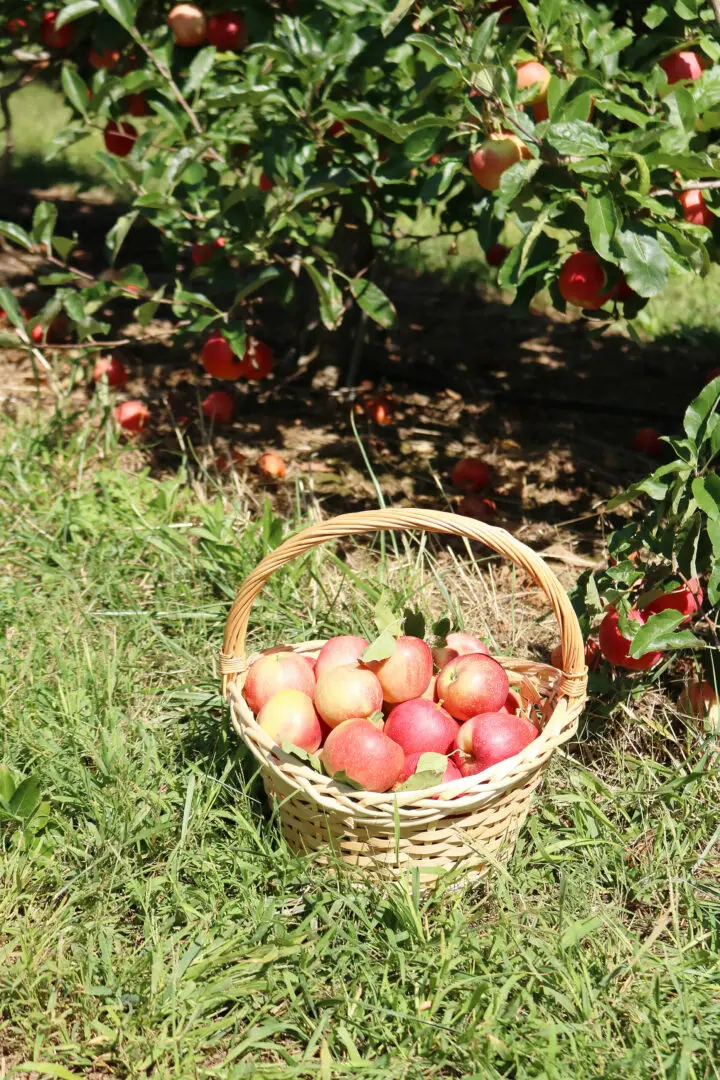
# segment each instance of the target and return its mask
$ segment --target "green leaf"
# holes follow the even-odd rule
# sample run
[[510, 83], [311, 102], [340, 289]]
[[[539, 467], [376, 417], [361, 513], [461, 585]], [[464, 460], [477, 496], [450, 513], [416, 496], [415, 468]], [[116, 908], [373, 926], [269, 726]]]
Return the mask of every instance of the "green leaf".
[[26, 778], [18, 785], [9, 801], [10, 812], [20, 819], [26, 821], [31, 817], [41, 800], [39, 785], [38, 781], [32, 776]]
[[483, 20], [476, 30], [473, 36], [470, 47], [470, 60], [476, 63], [480, 62], [484, 57], [487, 48], [491, 41], [499, 20], [502, 14], [502, 11], [496, 11]]
[[700, 509], [711, 519], [720, 522], [720, 476], [714, 472], [703, 477], [696, 477], [692, 484], [693, 495]]
[[323, 769], [321, 759], [315, 755], [292, 743], [285, 740], [280, 740], [280, 747], [284, 753], [293, 755], [302, 761], [307, 762], [317, 771], [322, 773]]
[[593, 933], [605, 924], [602, 916], [596, 915], [585, 919], [579, 920], [569, 925], [563, 933], [560, 939], [560, 944], [561, 948], [566, 949], [570, 948], [586, 937]]
[[75, 0], [64, 7], [63, 7], [54, 23], [55, 29], [59, 29], [66, 24], [74, 21], [85, 15], [98, 10], [99, 6], [98, 0]]
[[643, 16], [643, 22], [651, 29], [655, 29], [667, 18], [669, 13], [665, 8], [658, 4], [652, 4], [648, 9]]
[[720, 375], [704, 387], [700, 394], [691, 402], [686, 411], [683, 422], [684, 431], [690, 439], [696, 440], [708, 416], [717, 409], [720, 398]]
[[15, 789], [15, 782], [12, 774], [6, 765], [0, 763], [0, 801], [4, 804], [6, 808], [9, 808], [9, 803]]
[[401, 620], [392, 610], [389, 604], [385, 598], [381, 597], [377, 602], [374, 608], [374, 622], [379, 632], [386, 630], [396, 636], [401, 633]]
[[35, 1073], [54, 1078], [57, 1080], [81, 1080], [80, 1074], [71, 1072], [64, 1066], [54, 1063], [31, 1061], [16, 1065], [13, 1071], [18, 1075], [26, 1075]]
[[52, 254], [52, 238], [58, 214], [57, 207], [51, 202], [44, 200], [37, 204], [33, 215], [32, 228], [32, 236], [35, 243], [45, 246], [47, 253]]
[[422, 640], [425, 636], [425, 619], [421, 612], [417, 610], [406, 609], [403, 618], [403, 634], [407, 636], [413, 636]]
[[459, 50], [453, 46], [440, 42], [434, 37], [418, 33], [412, 33], [405, 38], [406, 43], [415, 45], [422, 50], [431, 54], [434, 58], [455, 71], [461, 71], [463, 66]]
[[134, 311], [134, 314], [141, 326], [148, 326], [155, 316], [159, 306], [159, 302], [164, 296], [165, 290], [165, 286], [161, 286], [153, 295], [151, 299], [137, 306]]
[[607, 151], [610, 147], [607, 141], [593, 124], [583, 121], [574, 121], [551, 124], [545, 136], [546, 140], [560, 155], [567, 155], [584, 157]]
[[263, 268], [258, 271], [254, 271], [246, 277], [235, 294], [233, 302], [233, 307], [239, 304], [249, 296], [258, 291], [263, 285], [279, 276], [281, 272], [277, 266], [269, 266]]
[[70, 253], [75, 247], [77, 242], [73, 239], [57, 235], [54, 235], [52, 240], [53, 246], [63, 261], [67, 260]]
[[396, 309], [387, 295], [376, 285], [366, 277], [357, 277], [350, 282], [351, 291], [359, 306], [379, 325], [386, 329], [394, 323], [396, 315]]
[[383, 37], [387, 37], [403, 19], [408, 12], [413, 7], [414, 0], [398, 0], [393, 10], [386, 16], [381, 25], [381, 32]]
[[314, 264], [304, 260], [303, 264], [315, 286], [318, 295], [321, 320], [327, 329], [334, 330], [341, 322], [344, 310], [343, 297], [332, 276], [332, 272], [328, 270], [328, 277], [324, 276]]
[[0, 306], [5, 312], [11, 323], [16, 327], [24, 331], [25, 325], [25, 319], [18, 305], [15, 297], [11, 290], [5, 287], [0, 287]]
[[189, 97], [199, 89], [213, 66], [217, 53], [215, 46], [209, 46], [200, 50], [193, 59], [188, 70], [188, 77], [183, 87], [182, 91], [185, 98]]
[[85, 82], [72, 65], [67, 62], [62, 65], [61, 82], [64, 93], [69, 101], [83, 116], [87, 118], [88, 92]]
[[356, 790], [365, 790], [362, 785], [347, 775], [349, 774], [342, 770], [332, 774], [332, 778], [339, 783], [344, 784]]
[[[677, 628], [684, 618], [683, 613], [672, 610], [665, 610], [651, 616], [644, 625], [634, 624], [638, 628], [634, 634], [629, 652], [630, 656], [636, 659], [651, 651], [668, 651], [673, 649], [702, 647], [703, 643], [689, 629], [677, 632]], [[619, 628], [624, 632], [621, 619]]]
[[587, 196], [585, 216], [594, 249], [603, 259], [615, 262], [615, 257], [611, 249], [612, 243], [616, 233], [622, 222], [612, 196], [608, 193], [596, 196], [591, 193]]
[[361, 655], [361, 659], [366, 663], [388, 659], [394, 653], [396, 646], [396, 637], [388, 630], [383, 630], [375, 640], [368, 645]]
[[416, 770], [403, 784], [397, 787], [395, 791], [409, 791], [422, 790], [434, 787], [441, 783], [448, 763], [448, 758], [444, 755], [432, 752], [427, 752], [420, 755]]
[[663, 289], [668, 279], [669, 268], [667, 256], [658, 242], [654, 237], [643, 233], [626, 230], [617, 233], [617, 240], [622, 253], [620, 265], [624, 272], [630, 287], [642, 297], [652, 297]]
[[113, 266], [118, 254], [130, 230], [138, 217], [138, 211], [134, 211], [120, 216], [106, 235], [105, 242], [105, 250]]
[[32, 249], [33, 243], [29, 235], [19, 226], [12, 222], [4, 221], [0, 221], [0, 235], [4, 236], [28, 250]]
[[128, 31], [132, 29], [135, 19], [137, 6], [135, 0], [101, 0], [102, 6], [108, 13]]

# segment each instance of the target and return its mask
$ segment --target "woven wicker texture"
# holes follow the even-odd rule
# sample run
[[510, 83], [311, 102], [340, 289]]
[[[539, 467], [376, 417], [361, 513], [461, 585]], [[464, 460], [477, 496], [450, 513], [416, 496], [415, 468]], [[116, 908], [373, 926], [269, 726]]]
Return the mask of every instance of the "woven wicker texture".
[[[224, 692], [229, 697], [232, 724], [260, 764], [265, 790], [278, 801], [283, 830], [293, 850], [311, 852], [332, 848], [340, 858], [382, 876], [396, 877], [416, 866], [424, 884], [457, 865], [474, 875], [483, 874], [493, 861], [507, 857], [529, 809], [531, 798], [554, 751], [575, 733], [585, 700], [587, 676], [581, 630], [564, 589], [540, 557], [504, 530], [456, 514], [408, 509], [372, 511], [341, 516], [299, 532], [263, 559], [242, 585], [229, 615], [220, 659]], [[245, 640], [252, 605], [269, 577], [286, 563], [324, 542], [382, 530], [417, 530], [467, 538], [490, 547], [526, 571], [545, 594], [560, 628], [563, 670], [527, 660], [499, 658], [523, 701], [523, 708], [541, 727], [541, 735], [519, 754], [478, 774], [422, 791], [382, 793], [355, 790], [320, 773], [278, 748], [258, 724], [241, 694], [245, 673], [255, 657], [245, 657]], [[324, 642], [314, 641], [292, 646], [298, 652], [315, 657]]]

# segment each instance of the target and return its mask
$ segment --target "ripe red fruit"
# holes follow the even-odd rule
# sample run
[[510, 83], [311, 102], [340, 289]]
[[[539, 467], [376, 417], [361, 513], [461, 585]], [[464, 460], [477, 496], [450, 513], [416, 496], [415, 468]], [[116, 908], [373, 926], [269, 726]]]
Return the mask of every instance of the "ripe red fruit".
[[456, 720], [465, 721], [481, 712], [494, 712], [500, 709], [506, 701], [509, 690], [509, 682], [506, 672], [497, 661], [485, 654], [467, 654], [457, 658], [446, 665], [439, 674], [437, 684], [437, 697]]
[[204, 344], [201, 351], [201, 362], [206, 372], [215, 378], [227, 380], [233, 380], [239, 378], [242, 373], [242, 362], [233, 352], [225, 337], [219, 332], [214, 332]]
[[204, 415], [209, 421], [218, 424], [227, 424], [231, 422], [234, 410], [234, 399], [232, 395], [225, 391], [213, 391], [201, 402], [201, 408]]
[[702, 605], [704, 597], [702, 588], [697, 578], [692, 578], [673, 591], [659, 596], [644, 607], [643, 611], [646, 615], [655, 614], [665, 610], [674, 610], [683, 614], [684, 618], [680, 626], [685, 625], [690, 622], [693, 616], [698, 613]]
[[271, 737], [277, 745], [287, 741], [311, 753], [318, 750], [322, 741], [322, 731], [319, 719], [310, 696], [296, 689], [289, 688], [281, 690], [271, 697], [260, 710], [257, 716], [257, 722]]
[[374, 422], [380, 426], [386, 426], [393, 422], [394, 405], [391, 399], [386, 396], [370, 399], [364, 404], [364, 411]]
[[238, 12], [224, 12], [210, 18], [207, 25], [207, 41], [221, 51], [239, 50], [244, 48], [248, 42], [248, 37], [245, 22]]
[[27, 24], [25, 20], [20, 18], [16, 18], [14, 19], [10, 19], [6, 24], [5, 28], [10, 36], [20, 36], [27, 30]]
[[463, 497], [458, 504], [457, 511], [461, 515], [473, 518], [482, 522], [490, 522], [495, 518], [497, 511], [497, 507], [495, 503], [492, 499], [481, 497], [476, 494], [470, 494]]
[[167, 22], [173, 34], [175, 43], [179, 45], [192, 47], [200, 45], [205, 41], [207, 28], [207, 20], [203, 12], [193, 4], [181, 3], [172, 8], [167, 18]]
[[716, 219], [714, 214], [707, 206], [704, 200], [702, 189], [691, 189], [681, 192], [678, 197], [682, 207], [684, 219], [689, 223], [700, 225], [712, 228]]
[[428, 752], [447, 753], [457, 737], [459, 726], [446, 709], [439, 704], [422, 697], [404, 701], [396, 705], [389, 714], [384, 728], [385, 734], [400, 746], [406, 754]]
[[257, 469], [261, 476], [267, 479], [281, 479], [285, 477], [286, 473], [286, 465], [283, 459], [279, 455], [272, 452], [268, 452], [260, 456], [257, 462]]
[[712, 728], [720, 728], [720, 704], [714, 686], [708, 681], [690, 683], [682, 692], [678, 701], [678, 706], [682, 712], [700, 719], [706, 719]]
[[273, 189], [275, 185], [271, 179], [263, 172], [262, 172], [259, 179], [259, 187], [261, 191], [266, 193]]
[[[598, 642], [593, 638], [589, 638], [585, 645], [585, 663], [590, 671], [597, 671], [601, 665], [602, 659], [602, 655]], [[550, 662], [555, 668], [562, 669], [562, 647], [558, 646], [551, 653]]]
[[558, 280], [559, 291], [567, 302], [584, 309], [595, 309], [600, 307], [611, 297], [611, 292], [608, 288], [608, 279], [599, 257], [593, 252], [578, 251], [569, 257], [563, 265]]
[[143, 402], [134, 400], [124, 402], [116, 407], [113, 412], [116, 420], [120, 427], [131, 433], [136, 433], [141, 431], [145, 427], [150, 416], [149, 410]]
[[482, 460], [475, 458], [465, 458], [454, 465], [451, 475], [451, 483], [459, 489], [470, 492], [481, 492], [491, 484], [491, 473], [489, 468]]
[[491, 712], [475, 717], [472, 722], [472, 753], [477, 771], [481, 771], [517, 754], [538, 737], [539, 732], [535, 725], [524, 717], [502, 712]]
[[128, 156], [132, 150], [138, 135], [136, 128], [128, 122], [111, 120], [106, 126], [103, 134], [105, 146], [109, 153], [122, 158]]
[[210, 260], [217, 251], [225, 247], [226, 241], [222, 236], [213, 241], [206, 243], [197, 242], [192, 245], [191, 256], [192, 260], [195, 265], [201, 265]]
[[315, 704], [321, 718], [333, 729], [346, 720], [359, 717], [368, 718], [382, 708], [382, 689], [376, 675], [356, 663], [333, 667], [325, 671], [318, 677], [315, 692]]
[[257, 713], [281, 690], [295, 690], [311, 697], [314, 693], [316, 681], [312, 670], [303, 657], [292, 651], [280, 651], [263, 654], [250, 666], [243, 688], [243, 695], [252, 712]]
[[633, 448], [636, 452], [645, 454], [655, 458], [660, 458], [664, 456], [665, 450], [665, 445], [660, 439], [658, 432], [652, 428], [642, 428], [637, 431], [633, 440]]
[[433, 672], [433, 663], [431, 650], [427, 644], [419, 638], [411, 636], [401, 636], [396, 639], [394, 652], [385, 660], [368, 662], [367, 667], [376, 674], [382, 687], [384, 699], [389, 705], [421, 697], [430, 682]]
[[40, 35], [43, 42], [48, 48], [55, 49], [64, 49], [70, 46], [74, 39], [75, 33], [73, 24], [69, 23], [56, 30], [54, 26], [60, 12], [56, 11], [46, 12], [41, 21], [40, 31]]
[[517, 86], [520, 91], [528, 89], [536, 84], [536, 94], [528, 100], [534, 105], [546, 102], [548, 86], [552, 75], [544, 65], [536, 61], [531, 61], [521, 64], [517, 69]]
[[510, 252], [510, 249], [504, 245], [499, 243], [493, 243], [488, 249], [486, 253], [486, 260], [489, 266], [494, 267], [498, 267], [502, 265]]
[[[629, 656], [631, 642], [622, 635], [619, 626], [619, 617], [617, 611], [611, 607], [607, 612], [600, 625], [599, 632], [599, 645], [604, 658], [614, 665], [621, 666], [633, 670], [648, 670], [657, 665], [662, 657], [662, 651], [651, 651], [636, 659]], [[634, 608], [628, 612], [628, 618], [643, 625], [647, 620], [647, 615]]]
[[327, 130], [326, 134], [330, 137], [340, 137], [346, 134], [347, 130], [345, 124], [340, 120], [335, 120]]
[[318, 678], [331, 668], [345, 665], [356, 664], [361, 654], [368, 646], [368, 642], [363, 637], [348, 635], [342, 635], [330, 639], [324, 644], [317, 658], [315, 665], [315, 673]]
[[[403, 767], [397, 781], [398, 786], [403, 783], [417, 772], [418, 764], [422, 754], [421, 752], [410, 754], [405, 756]], [[444, 783], [459, 779], [462, 777], [460, 770], [452, 759], [448, 758], [447, 764], [442, 779], [439, 783]]]
[[490, 655], [488, 647], [477, 636], [464, 632], [457, 631], [449, 633], [446, 637], [446, 645], [450, 648], [456, 651], [458, 655], [466, 655], [472, 653]]
[[125, 99], [124, 104], [127, 111], [130, 115], [136, 118], [141, 118], [150, 115], [150, 108], [142, 92], [128, 95]]
[[507, 133], [490, 135], [480, 148], [470, 154], [469, 161], [470, 170], [477, 183], [487, 190], [494, 191], [499, 187], [502, 174], [513, 165], [530, 156], [527, 148], [517, 136]]
[[720, 377], [720, 367], [715, 367], [710, 369], [707, 373], [704, 381], [706, 385], [711, 382], [716, 378]]
[[116, 66], [120, 58], [120, 50], [106, 49], [98, 51], [93, 48], [89, 52], [88, 58], [91, 66], [98, 70], [110, 70]]
[[120, 360], [113, 356], [99, 357], [94, 366], [92, 374], [92, 378], [95, 383], [99, 382], [104, 376], [107, 380], [109, 386], [116, 387], [124, 387], [128, 380], [128, 372], [126, 367]]
[[704, 68], [703, 59], [695, 52], [688, 50], [681, 50], [670, 55], [659, 61], [659, 65], [665, 72], [670, 85], [680, 81], [695, 80], [701, 76]]
[[255, 381], [267, 378], [273, 368], [274, 358], [271, 348], [262, 342], [248, 339], [242, 360], [240, 374], [247, 379]]
[[240, 467], [245, 463], [246, 459], [245, 455], [239, 451], [234, 449], [228, 454], [220, 454], [215, 459], [215, 465], [219, 473], [234, 467]]
[[351, 718], [337, 726], [330, 732], [323, 747], [322, 758], [324, 766], [331, 775], [343, 772], [366, 790], [380, 792], [390, 790], [396, 783], [404, 764], [403, 750], [370, 721], [362, 718]]
[[617, 286], [616, 295], [617, 301], [624, 302], [637, 298], [637, 294], [629, 285], [624, 275], [623, 275]]

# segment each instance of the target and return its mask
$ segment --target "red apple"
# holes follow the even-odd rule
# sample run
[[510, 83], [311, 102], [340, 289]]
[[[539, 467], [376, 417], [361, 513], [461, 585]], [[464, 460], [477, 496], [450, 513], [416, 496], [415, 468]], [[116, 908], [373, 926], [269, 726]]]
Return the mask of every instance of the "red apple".
[[684, 190], [678, 197], [682, 208], [684, 218], [686, 222], [712, 228], [716, 221], [716, 217], [706, 204], [704, 199], [702, 190], [698, 189]]
[[181, 3], [173, 7], [168, 16], [167, 22], [173, 34], [175, 43], [179, 45], [193, 47], [201, 44], [206, 40], [207, 20], [205, 15], [195, 4]]
[[513, 165], [530, 156], [527, 148], [517, 136], [507, 133], [490, 135], [480, 148], [470, 154], [469, 163], [470, 170], [477, 183], [487, 190], [494, 191], [499, 187], [502, 174]]
[[216, 378], [226, 380], [234, 380], [240, 377], [242, 368], [242, 361], [233, 351], [229, 343], [221, 332], [214, 332], [203, 344], [200, 357], [202, 365], [207, 373]]
[[641, 453], [654, 458], [660, 458], [664, 456], [667, 445], [662, 442], [658, 433], [654, 428], [642, 428], [637, 431], [633, 440], [633, 448], [636, 452]]
[[714, 380], [720, 376], [720, 367], [715, 367], [708, 370], [704, 381], [706, 385]]
[[273, 452], [268, 452], [260, 456], [256, 464], [256, 468], [261, 476], [266, 479], [284, 479], [287, 470], [285, 462], [280, 455]]
[[517, 754], [539, 736], [538, 728], [524, 717], [500, 712], [490, 712], [474, 717], [472, 728], [472, 751], [475, 764], [481, 771]]
[[274, 358], [272, 349], [263, 342], [247, 339], [245, 352], [241, 362], [241, 375], [250, 380], [261, 380], [267, 377], [273, 369]]
[[356, 664], [361, 654], [368, 646], [368, 642], [363, 637], [348, 635], [341, 635], [329, 639], [323, 646], [318, 656], [315, 667], [315, 671], [318, 678], [327, 671], [335, 667]]
[[600, 259], [594, 252], [577, 251], [564, 262], [558, 280], [559, 291], [567, 302], [585, 309], [596, 309], [602, 307], [611, 297], [612, 291], [609, 287], [607, 275]]
[[410, 636], [401, 636], [396, 639], [394, 652], [385, 660], [368, 662], [367, 667], [377, 676], [383, 691], [384, 699], [389, 705], [420, 697], [427, 688], [433, 673], [433, 662], [431, 650], [427, 644], [419, 638]]
[[421, 696], [424, 699], [433, 702], [437, 701], [436, 687], [437, 689], [437, 675], [434, 674], [431, 679], [425, 691]]
[[678, 703], [680, 709], [683, 713], [702, 719], [708, 718], [714, 728], [720, 727], [720, 705], [716, 691], [713, 685], [707, 681], [689, 683], [680, 696]]
[[259, 187], [262, 192], [266, 193], [273, 189], [275, 185], [271, 179], [263, 172], [262, 172], [259, 179]]
[[99, 51], [93, 48], [89, 50], [88, 58], [91, 66], [98, 70], [110, 70], [115, 67], [120, 59], [120, 51], [113, 49], [106, 49]]
[[109, 153], [122, 158], [127, 157], [133, 149], [138, 136], [136, 128], [128, 122], [124, 121], [118, 122], [114, 120], [110, 120], [105, 127], [103, 135], [105, 146]]
[[5, 25], [5, 29], [10, 36], [19, 36], [23, 35], [27, 29], [27, 21], [21, 18], [15, 18], [9, 20]]
[[456, 651], [458, 655], [464, 655], [472, 653], [490, 655], [489, 650], [485, 644], [478, 637], [458, 630], [447, 635], [446, 640], [447, 646]]
[[643, 611], [647, 616], [666, 610], [675, 610], [682, 613], [685, 617], [679, 625], [683, 626], [689, 623], [694, 615], [698, 613], [702, 605], [704, 597], [702, 588], [697, 578], [692, 578], [671, 592], [665, 593], [646, 605]]
[[[638, 658], [632, 658], [629, 654], [631, 642], [622, 635], [619, 625], [619, 617], [617, 611], [611, 607], [604, 616], [599, 629], [599, 643], [602, 654], [611, 664], [624, 667], [632, 670], [649, 670], [659, 663], [663, 655], [661, 651], [651, 651]], [[629, 619], [644, 625], [648, 616], [633, 607], [628, 613]]]
[[536, 61], [531, 61], [521, 64], [517, 69], [517, 84], [518, 90], [522, 91], [535, 86], [536, 90], [534, 96], [528, 99], [532, 105], [546, 103], [548, 86], [551, 78], [551, 73], [544, 65]]
[[472, 492], [481, 492], [491, 484], [491, 473], [489, 468], [481, 459], [469, 457], [457, 462], [453, 468], [451, 476], [451, 483], [456, 487], [462, 490]]
[[124, 105], [128, 113], [135, 118], [141, 118], [150, 115], [150, 108], [143, 93], [135, 93], [127, 96], [124, 100]]
[[[387, 791], [395, 785], [404, 765], [404, 755], [402, 749], [369, 720], [362, 718], [350, 718], [334, 727], [327, 738], [322, 753], [323, 763], [330, 776], [342, 772], [366, 790], [380, 792]], [[326, 678], [334, 672], [329, 672]]]
[[504, 703], [508, 695], [509, 683], [506, 672], [496, 660], [484, 654], [467, 654], [458, 658], [445, 666], [438, 677], [437, 688], [438, 698], [456, 720], [465, 721], [480, 713], [497, 711]]
[[271, 698], [282, 690], [292, 689], [312, 697], [316, 684], [315, 676], [304, 658], [292, 651], [274, 651], [265, 654], [257, 659], [249, 668], [243, 689], [243, 695], [249, 707], [254, 713], [258, 713]]
[[665, 72], [669, 85], [680, 81], [695, 80], [701, 76], [704, 68], [704, 61], [698, 54], [690, 50], [680, 50], [659, 61], [659, 65]]
[[69, 47], [74, 40], [75, 30], [72, 23], [68, 23], [56, 30], [54, 26], [60, 12], [53, 10], [45, 13], [41, 21], [40, 30], [40, 36], [43, 42], [48, 48], [61, 50]]
[[448, 663], [456, 658], [460, 654], [457, 649], [447, 646], [443, 647], [437, 647], [432, 650], [433, 661], [435, 669], [439, 672]]
[[384, 728], [385, 734], [403, 748], [406, 754], [427, 752], [448, 753], [458, 733], [458, 724], [441, 705], [422, 698], [404, 701], [393, 708], [389, 715]]
[[220, 250], [225, 247], [226, 241], [222, 236], [210, 242], [206, 243], [198, 242], [194, 243], [191, 251], [191, 256], [192, 260], [195, 265], [201, 265], [208, 261]]
[[274, 694], [260, 710], [257, 716], [257, 722], [273, 739], [277, 745], [284, 741], [289, 742], [311, 753], [319, 749], [322, 739], [321, 725], [311, 698], [307, 694], [295, 689], [283, 689]]
[[145, 427], [150, 416], [149, 408], [141, 401], [134, 400], [124, 402], [117, 406], [113, 411], [114, 416], [120, 427], [131, 433], [136, 433], [141, 431]]
[[221, 51], [241, 50], [248, 44], [248, 37], [245, 23], [241, 15], [237, 12], [227, 11], [211, 17], [208, 22], [207, 29], [207, 41]]
[[124, 387], [128, 380], [128, 372], [126, 367], [120, 360], [113, 356], [99, 357], [93, 368], [92, 378], [95, 383], [99, 382], [104, 376], [107, 379], [108, 385], [114, 387]]
[[235, 402], [232, 394], [225, 391], [213, 391], [205, 397], [201, 404], [201, 408], [204, 415], [209, 421], [218, 424], [229, 424], [232, 420]]
[[497, 506], [493, 500], [476, 494], [468, 494], [461, 499], [458, 505], [457, 512], [464, 516], [473, 518], [482, 522], [490, 522], [495, 518], [497, 511]]
[[499, 267], [503, 264], [511, 249], [500, 243], [494, 243], [486, 250], [486, 260], [489, 266], [495, 268]]
[[383, 692], [379, 681], [373, 672], [356, 664], [346, 664], [326, 670], [318, 677], [314, 699], [317, 710], [321, 717], [330, 727], [335, 728], [344, 721], [353, 718], [367, 718], [382, 709]]
[[[589, 638], [585, 645], [585, 663], [590, 671], [598, 671], [603, 659], [598, 642], [593, 638]], [[562, 646], [558, 646], [551, 652], [550, 664], [562, 671]]]
[[[405, 756], [403, 767], [397, 781], [397, 786], [403, 783], [417, 772], [418, 764], [422, 754], [420, 752], [411, 754]], [[437, 783], [444, 783], [459, 779], [462, 777], [460, 770], [456, 764], [449, 757], [442, 780]]]

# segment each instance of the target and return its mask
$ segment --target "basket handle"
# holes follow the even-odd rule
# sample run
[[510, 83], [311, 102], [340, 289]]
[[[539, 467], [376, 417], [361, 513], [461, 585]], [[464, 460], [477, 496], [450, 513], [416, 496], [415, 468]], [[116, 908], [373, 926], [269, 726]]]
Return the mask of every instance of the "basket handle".
[[417, 530], [467, 538], [484, 544], [525, 570], [542, 590], [548, 600], [559, 625], [562, 648], [562, 686], [557, 688], [569, 697], [584, 697], [587, 676], [583, 639], [577, 618], [564, 589], [540, 556], [505, 530], [454, 513], [413, 509], [383, 509], [342, 515], [304, 529], [284, 542], [260, 562], [241, 586], [228, 617], [220, 659], [224, 693], [230, 679], [245, 668], [245, 641], [251, 608], [269, 577], [287, 562], [324, 543], [344, 536], [364, 534], [384, 530]]

